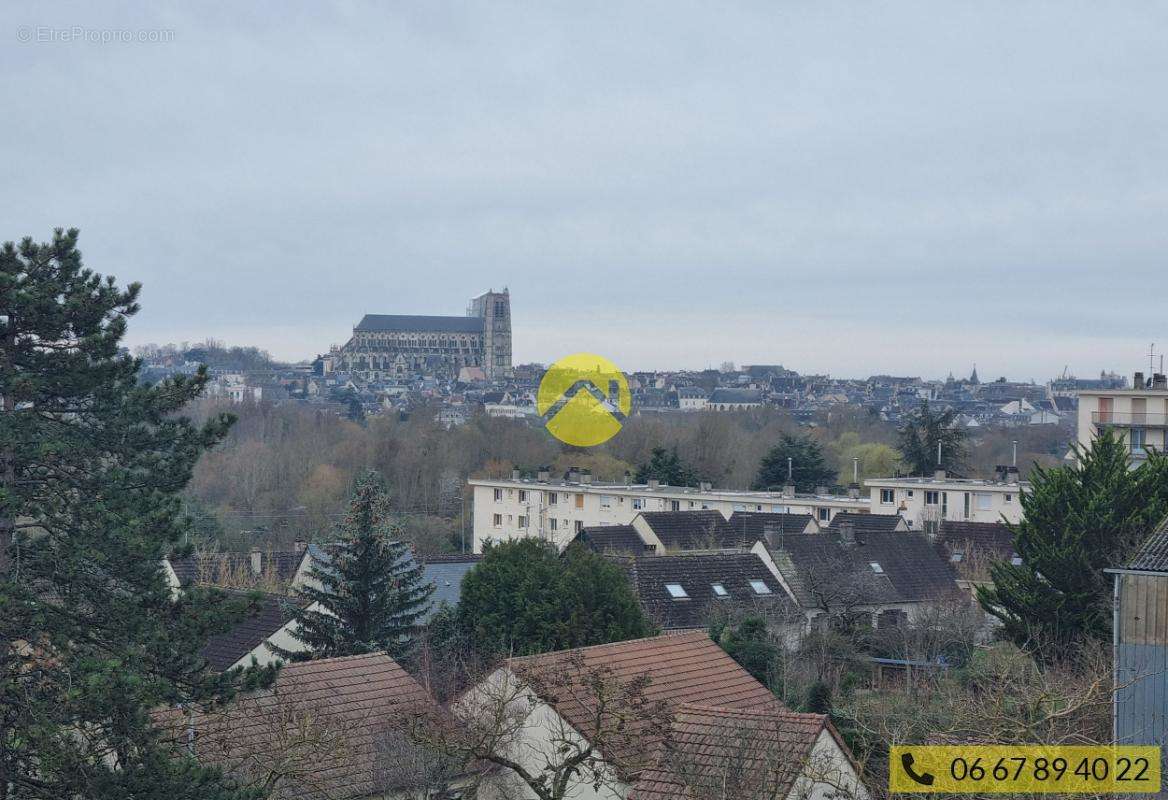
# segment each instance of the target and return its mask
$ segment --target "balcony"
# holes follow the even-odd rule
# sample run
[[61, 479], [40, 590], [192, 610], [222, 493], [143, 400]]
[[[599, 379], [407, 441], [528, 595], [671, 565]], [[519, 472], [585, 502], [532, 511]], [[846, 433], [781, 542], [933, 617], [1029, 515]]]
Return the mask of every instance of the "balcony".
[[1092, 423], [1098, 427], [1151, 428], [1168, 428], [1168, 414], [1161, 413], [1141, 412], [1132, 413], [1128, 412], [1096, 411], [1092, 413]]

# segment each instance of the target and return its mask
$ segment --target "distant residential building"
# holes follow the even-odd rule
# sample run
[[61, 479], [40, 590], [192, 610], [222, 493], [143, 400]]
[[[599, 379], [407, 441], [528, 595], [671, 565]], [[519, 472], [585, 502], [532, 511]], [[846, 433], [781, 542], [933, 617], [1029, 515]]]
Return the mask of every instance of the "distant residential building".
[[983, 522], [998, 522], [1004, 520], [1014, 523], [1021, 521], [1023, 513], [1020, 498], [1021, 493], [1029, 490], [1029, 483], [1018, 479], [1016, 471], [1002, 470], [998, 480], [971, 479], [948, 477], [942, 471], [932, 477], [910, 477], [869, 479], [864, 482], [870, 491], [870, 506], [873, 514], [900, 514], [914, 530], [921, 530], [944, 520]]
[[681, 487], [662, 485], [654, 481], [644, 484], [601, 484], [592, 482], [591, 474], [577, 470], [557, 481], [545, 472], [534, 478], [521, 478], [517, 473], [511, 479], [473, 478], [467, 482], [473, 487], [474, 552], [481, 552], [484, 542], [537, 536], [563, 547], [586, 527], [609, 525], [630, 525], [643, 512], [712, 510], [720, 512], [724, 521], [737, 511], [808, 515], [824, 526], [840, 511], [865, 512], [872, 506], [870, 499], [826, 494], [798, 494], [793, 491], [763, 492], [716, 490], [706, 484], [701, 487]]
[[1143, 372], [1135, 372], [1132, 389], [1083, 390], [1079, 392], [1077, 438], [1080, 445], [1086, 448], [1102, 429], [1112, 430], [1122, 438], [1129, 450], [1131, 463], [1138, 463], [1146, 458], [1148, 449], [1166, 450], [1168, 443], [1168, 377], [1158, 372], [1146, 381]]
[[683, 411], [697, 411], [704, 410], [707, 406], [709, 393], [703, 388], [699, 386], [684, 386], [677, 388], [676, 393], [678, 401], [678, 407]]
[[536, 409], [534, 405], [522, 405], [511, 403], [488, 403], [484, 405], [484, 411], [489, 417], [496, 418], [519, 419], [530, 418], [536, 416]]
[[707, 406], [710, 410], [723, 411], [741, 410], [762, 407], [763, 399], [761, 391], [754, 389], [726, 388], [717, 388], [709, 396]]

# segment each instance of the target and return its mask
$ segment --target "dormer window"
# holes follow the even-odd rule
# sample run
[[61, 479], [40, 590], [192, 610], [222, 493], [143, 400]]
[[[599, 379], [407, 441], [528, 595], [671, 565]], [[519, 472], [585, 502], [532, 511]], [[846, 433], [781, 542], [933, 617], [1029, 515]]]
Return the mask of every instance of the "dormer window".
[[722, 583], [712, 583], [712, 590], [714, 595], [719, 598], [724, 598], [730, 595]]
[[688, 595], [683, 587], [679, 584], [674, 583], [665, 584], [665, 588], [672, 598], [677, 599], [683, 599], [688, 598]]
[[884, 570], [881, 565], [877, 562], [869, 562], [869, 566], [875, 574], [884, 574]]
[[749, 583], [753, 591], [758, 595], [768, 595], [772, 594], [770, 589], [762, 580], [751, 580]]

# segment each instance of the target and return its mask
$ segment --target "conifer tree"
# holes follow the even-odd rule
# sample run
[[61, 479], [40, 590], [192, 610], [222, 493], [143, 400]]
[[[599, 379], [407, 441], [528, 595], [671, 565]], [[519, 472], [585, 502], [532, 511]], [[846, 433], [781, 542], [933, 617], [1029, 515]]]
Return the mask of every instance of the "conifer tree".
[[1031, 489], [1020, 496], [1025, 519], [1010, 525], [1021, 564], [1001, 562], [991, 567], [992, 586], [978, 588], [978, 599], [985, 610], [1002, 621], [1005, 636], [1043, 661], [1054, 662], [1073, 657], [1087, 641], [1109, 641], [1112, 617], [1112, 580], [1102, 570], [1120, 565], [1168, 513], [1168, 457], [1152, 451], [1145, 462], [1130, 470], [1125, 441], [1104, 430], [1088, 448], [1075, 447], [1076, 464], [1049, 469], [1036, 468], [1031, 477]]
[[392, 524], [387, 493], [378, 475], [371, 473], [359, 479], [341, 528], [340, 540], [323, 546], [323, 556], [313, 555], [309, 575], [317, 585], [307, 585], [298, 591], [306, 605], [298, 612], [296, 638], [310, 649], [298, 652], [275, 649], [282, 657], [299, 660], [384, 652], [400, 662], [412, 653], [419, 630], [419, 621], [428, 609], [434, 586], [424, 582], [423, 565], [414, 559], [408, 545], [402, 541], [400, 528]]
[[[220, 798], [238, 796], [211, 770], [203, 769], [169, 747], [150, 723], [149, 710], [162, 706], [223, 700], [239, 686], [239, 672], [211, 676], [199, 652], [208, 635], [225, 630], [244, 609], [219, 593], [193, 591], [173, 600], [160, 563], [182, 538], [187, 525], [178, 497], [201, 453], [221, 439], [232, 419], [216, 415], [200, 427], [176, 414], [205, 387], [206, 371], [151, 386], [138, 383], [140, 363], [119, 349], [128, 318], [138, 310], [138, 283], [123, 288], [83, 267], [76, 230], [57, 230], [51, 243], [37, 244], [29, 238], [0, 246], [0, 798]], [[270, 681], [271, 674], [251, 671], [247, 681]]]

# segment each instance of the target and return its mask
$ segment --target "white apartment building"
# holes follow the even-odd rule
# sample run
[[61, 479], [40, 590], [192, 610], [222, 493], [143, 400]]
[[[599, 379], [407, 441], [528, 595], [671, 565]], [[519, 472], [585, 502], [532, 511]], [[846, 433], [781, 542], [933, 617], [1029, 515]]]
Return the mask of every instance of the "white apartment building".
[[840, 511], [868, 513], [871, 505], [869, 498], [823, 494], [797, 494], [793, 491], [763, 492], [713, 490], [708, 483], [696, 488], [659, 485], [654, 481], [647, 484], [609, 484], [593, 483], [588, 473], [569, 474], [569, 480], [554, 480], [544, 471], [535, 478], [521, 478], [516, 471], [510, 479], [471, 478], [468, 482], [473, 488], [474, 552], [480, 553], [485, 542], [533, 536], [564, 546], [584, 527], [629, 524], [642, 511], [719, 510], [727, 519], [735, 511], [755, 511], [811, 515], [825, 526]]
[[1153, 374], [1150, 381], [1145, 381], [1143, 372], [1135, 372], [1132, 389], [1079, 390], [1077, 437], [1080, 446], [1088, 447], [1100, 430], [1109, 429], [1116, 431], [1128, 447], [1132, 463], [1138, 463], [1146, 457], [1148, 448], [1164, 451], [1168, 442], [1168, 377], [1159, 373]]
[[1016, 469], [1010, 468], [999, 473], [999, 480], [966, 479], [947, 477], [942, 470], [932, 477], [912, 477], [872, 479], [864, 481], [870, 492], [869, 504], [872, 514], [900, 514], [914, 530], [923, 530], [931, 523], [943, 520], [978, 522], [1020, 522], [1023, 516], [1020, 494], [1029, 490], [1029, 482], [1019, 480]]

